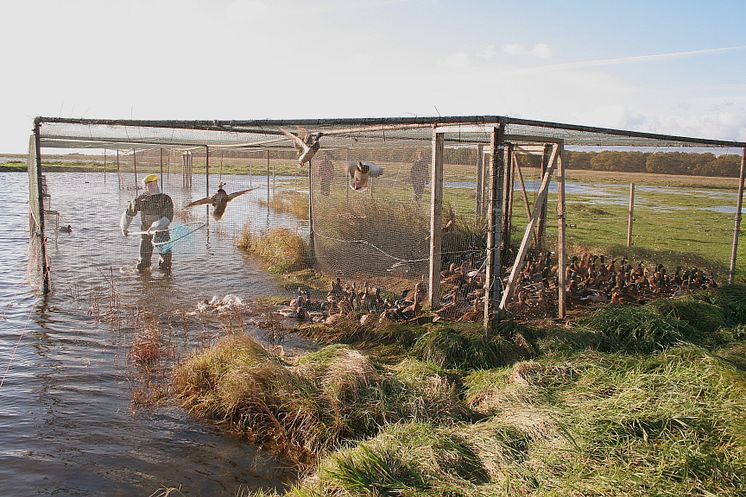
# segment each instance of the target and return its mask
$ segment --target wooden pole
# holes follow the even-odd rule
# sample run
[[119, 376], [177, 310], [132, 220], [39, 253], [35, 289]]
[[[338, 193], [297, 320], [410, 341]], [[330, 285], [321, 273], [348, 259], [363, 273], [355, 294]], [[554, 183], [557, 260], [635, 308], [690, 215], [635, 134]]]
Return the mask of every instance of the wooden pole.
[[502, 205], [501, 234], [501, 247], [503, 260], [507, 259], [509, 250], [510, 240], [509, 205], [512, 188], [512, 178], [510, 172], [512, 164], [512, 144], [507, 144], [504, 153], [505, 155], [503, 163], [504, 170], [503, 173], [503, 182], [502, 186], [503, 192]]
[[313, 203], [312, 162], [310, 159], [308, 165], [308, 205], [309, 227], [309, 253], [310, 261], [313, 263], [315, 255], [315, 244], [314, 221]]
[[731, 284], [735, 281], [738, 241], [740, 233], [741, 214], [743, 203], [744, 180], [746, 169], [746, 148], [745, 146], [742, 152], [742, 157], [739, 176], [739, 182], [737, 204], [735, 218], [735, 223], [733, 239], [731, 256], [728, 277], [728, 283]]
[[553, 172], [558, 150], [555, 146], [551, 155], [547, 170], [542, 181], [532, 215], [527, 226], [513, 266], [504, 292], [500, 303], [500, 310], [504, 310], [515, 289], [518, 274], [522, 271], [525, 258], [529, 245], [529, 239], [532, 231], [537, 224], [539, 215], [542, 210], [542, 205], [546, 200], [548, 193], [551, 176]]
[[477, 145], [476, 164], [476, 188], [475, 211], [475, 218], [477, 222], [481, 221], [483, 212], [482, 204], [483, 202], [482, 198], [483, 188], [483, 175], [482, 171], [483, 165], [483, 145]]
[[510, 198], [508, 204], [508, 210], [507, 214], [508, 220], [508, 232], [512, 234], [512, 226], [513, 208], [515, 193], [514, 189], [515, 177], [516, 163], [517, 165], [516, 153], [514, 149], [511, 155], [511, 159], [509, 163], [510, 167], [510, 171], [511, 179], [509, 184], [510, 194]]
[[160, 148], [160, 175], [161, 191], [165, 191], [163, 179], [163, 148]]
[[121, 190], [121, 177], [120, 166], [119, 155], [119, 151], [117, 148], [116, 153], [116, 165], [117, 169], [118, 185], [118, 189]]
[[628, 212], [628, 218], [627, 241], [627, 246], [628, 248], [632, 246], [632, 237], [633, 221], [634, 199], [634, 195], [635, 187], [634, 183], [630, 183], [629, 203]]
[[266, 154], [267, 176], [267, 196], [268, 212], [269, 212], [270, 190], [270, 155], [269, 150], [266, 150]]
[[558, 186], [557, 211], [558, 225], [558, 248], [557, 252], [558, 260], [558, 317], [562, 319], [566, 317], [566, 273], [565, 268], [567, 256], [566, 255], [566, 210], [565, 187], [565, 160], [564, 143], [559, 144], [558, 172], [557, 176]]
[[42, 163], [40, 139], [40, 127], [39, 123], [35, 123], [34, 130], [34, 140], [38, 205], [38, 223], [37, 225], [40, 248], [40, 258], [42, 274], [42, 290], [44, 294], [49, 294], [51, 289], [50, 278], [50, 268], [48, 265], [46, 247], [45, 220], [45, 215], [43, 201], [43, 184]]
[[[514, 164], [517, 170], [521, 186], [522, 195], [524, 206], [526, 211], [527, 221], [531, 219], [532, 215], [523, 175], [522, 171], [517, 159], [517, 157], [514, 153], [513, 158]], [[534, 231], [533, 235], [535, 246], [539, 247], [538, 246], [537, 233]]]
[[442, 205], [443, 183], [443, 167], [444, 133], [438, 133], [434, 126], [432, 135], [431, 178], [430, 235], [429, 266], [428, 295], [431, 309], [437, 309], [440, 304], [440, 279], [442, 228]]
[[134, 171], [135, 189], [136, 193], [139, 188], [137, 171], [136, 150], [137, 149], [133, 149], [133, 161]]
[[486, 255], [486, 273], [484, 287], [484, 309], [483, 324], [486, 332], [494, 328], [500, 317], [498, 304], [501, 300], [502, 290], [500, 248], [500, 223], [502, 216], [502, 180], [501, 176], [504, 171], [503, 163], [504, 125], [493, 128], [491, 135], [490, 153], [489, 205], [488, 212], [488, 231]]
[[[210, 197], [210, 187], [209, 182], [210, 184], [209, 161], [209, 147], [205, 146], [206, 157], [205, 158], [205, 170], [206, 186], [205, 184], [206, 197]], [[209, 228], [209, 203], [206, 207], [206, 223]]]
[[[541, 210], [538, 222], [538, 228], [536, 238], [536, 247], [538, 251], [542, 251], [544, 243], [546, 228], [546, 204], [544, 204]], [[541, 178], [543, 178], [546, 173], [548, 162], [550, 156], [552, 144], [544, 144], [544, 151], [542, 155], [541, 170]]]

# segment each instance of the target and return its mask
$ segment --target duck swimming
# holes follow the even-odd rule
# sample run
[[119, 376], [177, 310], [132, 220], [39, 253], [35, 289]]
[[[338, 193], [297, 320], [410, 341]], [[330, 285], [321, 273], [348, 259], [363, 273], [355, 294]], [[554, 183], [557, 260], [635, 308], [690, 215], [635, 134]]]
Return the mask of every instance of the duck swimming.
[[256, 187], [243, 190], [228, 194], [223, 188], [226, 183], [221, 182], [217, 191], [214, 195], [197, 200], [186, 205], [186, 207], [191, 207], [199, 205], [211, 204], [214, 208], [213, 213], [213, 218], [217, 221], [223, 217], [228, 203], [229, 202], [239, 196], [256, 189]]
[[60, 227], [59, 230], [60, 232], [67, 233], [71, 233], [72, 231], [72, 229], [70, 224], [69, 224], [66, 226]]

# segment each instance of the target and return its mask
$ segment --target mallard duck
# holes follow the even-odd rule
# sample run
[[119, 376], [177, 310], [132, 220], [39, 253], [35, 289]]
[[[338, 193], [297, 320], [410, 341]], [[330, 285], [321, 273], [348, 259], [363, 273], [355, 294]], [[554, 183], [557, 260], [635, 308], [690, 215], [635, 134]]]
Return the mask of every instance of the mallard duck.
[[71, 233], [72, 231], [72, 229], [70, 224], [69, 224], [66, 226], [60, 227], [59, 230], [60, 232], [67, 233]]
[[298, 160], [298, 166], [301, 167], [306, 163], [310, 162], [313, 157], [320, 148], [320, 144], [319, 140], [324, 134], [320, 132], [309, 134], [302, 129], [304, 137], [302, 138], [280, 127], [281, 132], [293, 141], [295, 146], [299, 153]]
[[229, 194], [222, 188], [226, 183], [221, 182], [217, 191], [214, 195], [197, 200], [186, 205], [187, 208], [199, 205], [211, 204], [214, 207], [213, 212], [213, 218], [217, 221], [223, 217], [228, 203], [239, 196], [249, 192], [258, 187], [246, 189]]
[[377, 177], [382, 175], [384, 171], [383, 167], [373, 164], [365, 164], [359, 161], [355, 164], [350, 164], [350, 163], [342, 165], [342, 172], [348, 177], [348, 181], [350, 188], [356, 191], [363, 191], [367, 189], [370, 177]]

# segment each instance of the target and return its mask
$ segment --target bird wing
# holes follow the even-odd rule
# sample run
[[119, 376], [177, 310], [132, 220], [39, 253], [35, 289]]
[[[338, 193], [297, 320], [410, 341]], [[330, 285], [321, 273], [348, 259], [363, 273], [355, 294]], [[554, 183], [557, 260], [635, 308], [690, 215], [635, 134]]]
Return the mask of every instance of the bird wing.
[[344, 163], [340, 166], [343, 173], [344, 174], [348, 176], [352, 176], [351, 171], [354, 173], [354, 170], [356, 166], [356, 164], [350, 163]]
[[192, 202], [186, 205], [187, 208], [190, 207], [207, 204], [212, 204], [212, 197], [206, 197]]
[[247, 189], [243, 190], [232, 193], [227, 196], [227, 201], [230, 201], [241, 195], [242, 195], [256, 189], [257, 187]]
[[305, 141], [283, 128], [280, 128], [281, 132], [289, 138], [295, 143], [296, 147], [300, 147], [300, 149], [304, 151], [308, 149], [308, 145], [306, 145]]
[[368, 164], [369, 166], [369, 173], [371, 177], [377, 177], [383, 174], [384, 170], [384, 168], [380, 166], [372, 164]]

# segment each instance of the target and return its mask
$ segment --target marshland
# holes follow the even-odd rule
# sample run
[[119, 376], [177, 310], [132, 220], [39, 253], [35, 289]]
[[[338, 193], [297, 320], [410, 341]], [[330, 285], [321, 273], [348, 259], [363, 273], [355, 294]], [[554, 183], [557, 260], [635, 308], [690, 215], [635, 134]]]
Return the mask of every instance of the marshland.
[[[3, 357], [10, 357], [1, 392], [8, 399], [2, 419], [3, 471], [37, 489], [44, 473], [67, 493], [222, 495], [741, 495], [746, 487], [746, 422], [740, 414], [746, 406], [746, 286], [725, 284], [735, 199], [733, 179], [653, 174], [567, 171], [569, 254], [599, 254], [652, 265], [696, 267], [720, 284], [677, 296], [621, 306], [600, 303], [571, 305], [569, 319], [556, 320], [546, 315], [505, 322], [487, 335], [478, 320], [441, 319], [423, 305], [415, 316], [364, 319], [371, 309], [332, 313], [320, 306], [337, 276], [344, 288], [380, 287], [381, 303], [415, 287], [427, 265], [409, 263], [410, 272], [368, 277], [342, 240], [375, 241], [385, 253], [427, 256], [429, 191], [416, 204], [406, 181], [409, 162], [384, 162], [388, 174], [363, 193], [353, 192], [336, 179], [327, 198], [315, 194], [316, 264], [309, 262], [307, 178], [290, 159], [272, 158], [269, 169], [259, 157], [250, 177], [244, 164], [226, 160], [219, 173], [231, 188], [260, 186], [228, 210], [224, 221], [201, 230], [175, 251], [174, 275], [139, 278], [122, 270], [137, 258], [136, 241], [122, 239], [115, 222], [134, 193], [116, 189], [116, 172], [47, 172], [54, 208], [74, 231], [49, 236], [50, 263], [55, 271], [55, 291], [39, 302], [26, 287], [26, 175], [5, 174], [15, 212], [5, 219], [6, 289], [2, 297]], [[484, 251], [483, 227], [474, 220], [473, 167], [453, 164], [446, 166], [443, 221], [456, 220], [443, 242], [456, 251]], [[182, 189], [176, 172], [163, 185], [180, 207], [205, 190], [197, 174], [192, 190]], [[299, 319], [278, 313], [303, 295], [321, 308], [321, 319]], [[626, 247], [628, 180], [637, 184], [633, 247]], [[516, 195], [512, 244], [517, 245], [527, 218]], [[538, 170], [525, 165], [528, 201], [536, 197]], [[554, 208], [548, 209], [547, 242], [552, 250], [557, 227]], [[366, 261], [366, 268], [384, 271], [395, 265], [384, 256]], [[189, 223], [203, 213], [177, 210], [177, 218]], [[740, 275], [746, 267], [741, 245], [737, 267]], [[89, 193], [84, 199], [73, 192], [82, 186]], [[556, 191], [551, 189], [548, 205], [556, 203]]]

